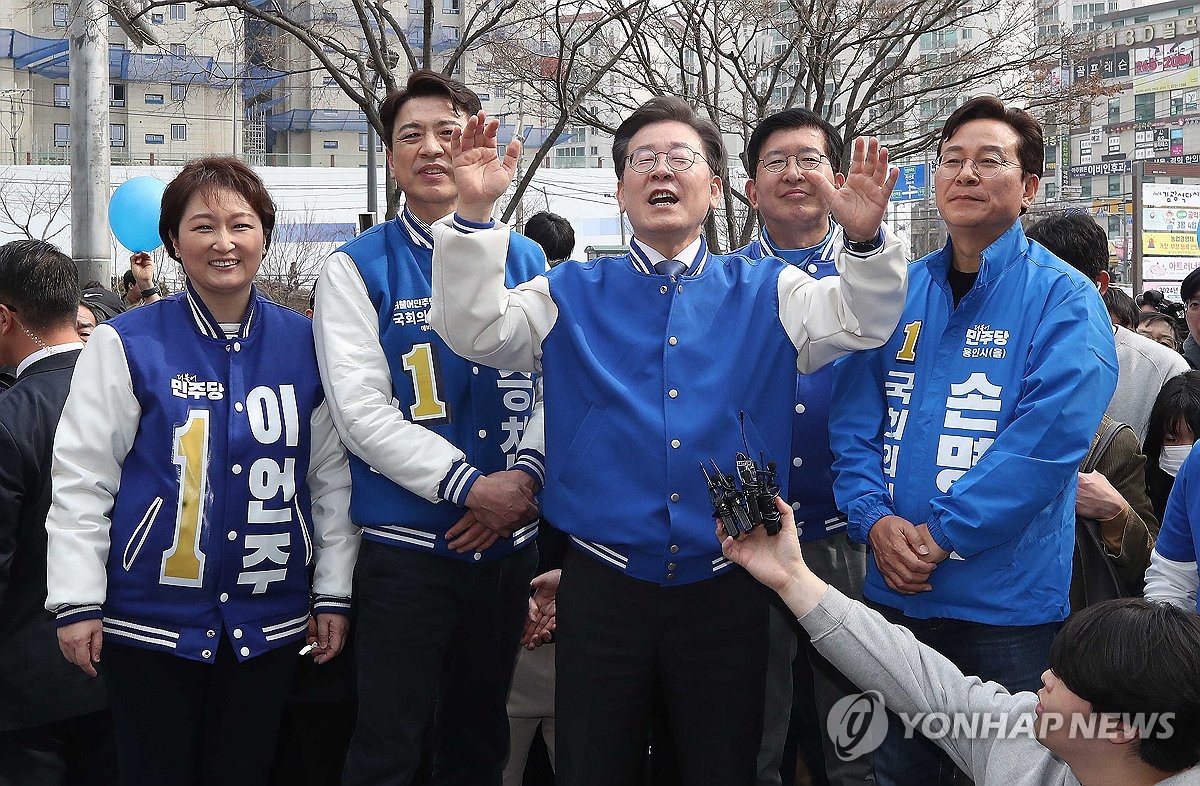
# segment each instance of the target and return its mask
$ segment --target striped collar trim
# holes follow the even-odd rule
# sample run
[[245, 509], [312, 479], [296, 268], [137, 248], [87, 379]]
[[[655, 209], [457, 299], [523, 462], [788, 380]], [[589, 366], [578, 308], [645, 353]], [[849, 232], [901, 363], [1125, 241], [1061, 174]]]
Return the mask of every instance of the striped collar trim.
[[421, 247], [429, 249], [433, 249], [433, 237], [431, 227], [412, 214], [405, 205], [399, 217], [401, 223], [413, 243]]
[[[658, 275], [651, 260], [656, 257], [666, 259], [659, 252], [648, 253], [649, 249], [639, 242], [636, 237], [631, 240], [629, 256], [635, 268], [640, 272], [650, 275]], [[705, 237], [701, 234], [694, 259], [682, 276], [686, 277], [697, 276], [701, 274], [708, 260], [709, 256]]]
[[[820, 262], [833, 261], [834, 256], [832, 240], [834, 224], [830, 217], [830, 230], [822, 241], [811, 249], [812, 255], [808, 260]], [[782, 258], [781, 251], [770, 239], [765, 225], [760, 235], [760, 244], [764, 252], [768, 255]], [[806, 249], [787, 249], [791, 251], [802, 251]]]
[[[219, 340], [226, 340], [228, 337], [195, 290], [190, 280], [185, 280], [186, 301], [189, 307], [191, 315], [198, 329], [204, 336]], [[241, 320], [235, 337], [244, 339], [248, 338], [258, 313], [257, 301], [258, 295], [257, 288], [252, 284], [247, 309]]]

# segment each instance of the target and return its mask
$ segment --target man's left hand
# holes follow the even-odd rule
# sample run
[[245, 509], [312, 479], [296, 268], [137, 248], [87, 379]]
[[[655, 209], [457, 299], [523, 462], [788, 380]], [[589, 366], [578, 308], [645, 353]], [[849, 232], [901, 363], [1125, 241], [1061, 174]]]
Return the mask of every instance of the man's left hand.
[[822, 197], [829, 203], [833, 218], [842, 226], [848, 241], [869, 242], [876, 238], [888, 207], [889, 199], [899, 177], [899, 168], [889, 166], [889, 153], [875, 137], [859, 138], [854, 141], [850, 168], [844, 184], [840, 189], [824, 178], [805, 179], [822, 192]]
[[330, 613], [320, 613], [316, 615], [317, 629], [317, 640], [313, 650], [314, 654], [313, 658], [315, 663], [322, 664], [331, 660], [342, 651], [349, 628], [349, 619], [345, 615]]

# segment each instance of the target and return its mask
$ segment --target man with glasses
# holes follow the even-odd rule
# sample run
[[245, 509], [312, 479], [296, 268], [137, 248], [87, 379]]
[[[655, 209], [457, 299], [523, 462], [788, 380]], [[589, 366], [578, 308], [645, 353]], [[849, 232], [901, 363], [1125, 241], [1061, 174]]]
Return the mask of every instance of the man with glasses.
[[[818, 178], [840, 188], [845, 182], [843, 171], [845, 145], [837, 130], [827, 121], [807, 109], [789, 109], [765, 118], [752, 133], [746, 147], [746, 195], [761, 220], [761, 236], [739, 252], [752, 258], [779, 257], [816, 279], [838, 275], [834, 257], [844, 243], [842, 227], [832, 218], [826, 192], [818, 187]], [[861, 599], [868, 549], [846, 537], [846, 516], [838, 510], [834, 498], [828, 424], [833, 368], [829, 365], [812, 373], [797, 375], [789, 468], [789, 496], [808, 566], [849, 597]], [[871, 756], [867, 754], [845, 761], [839, 757], [824, 722], [839, 699], [858, 689], [813, 649], [805, 636], [800, 643], [812, 668], [813, 685], [796, 687], [795, 697], [814, 696], [828, 782], [836, 786], [863, 783], [871, 778]], [[788, 729], [789, 714], [811, 713], [812, 697], [793, 706], [793, 691], [780, 690], [767, 697], [767, 708], [774, 708], [779, 720], [767, 724], [761, 765], [777, 769]], [[781, 613], [778, 635], [773, 637], [771, 668], [779, 668], [781, 684], [789, 684], [799, 625]]]
[[630, 254], [557, 267], [514, 289], [505, 289], [501, 266], [510, 245], [508, 228], [490, 223], [493, 204], [511, 182], [519, 157], [519, 145], [497, 157], [495, 120], [471, 119], [453, 149], [459, 200], [456, 216], [435, 226], [432, 325], [456, 351], [485, 363], [545, 373], [546, 476], [542, 510], [571, 537], [557, 597], [557, 781], [568, 786], [635, 784], [646, 752], [647, 719], [656, 700], [664, 708], [685, 784], [752, 784], [762, 737], [770, 599], [722, 555], [712, 533], [712, 506], [700, 463], [714, 461], [729, 474], [738, 450], [783, 464], [790, 456], [793, 399], [796, 369], [812, 371], [846, 352], [876, 346], [893, 329], [904, 287], [905, 265], [899, 243], [880, 226], [897, 173], [875, 140], [858, 140], [846, 182], [840, 189], [827, 179], [818, 187], [845, 231], [836, 259], [842, 276], [818, 281], [774, 256], [759, 260], [710, 253], [701, 226], [720, 200], [726, 155], [719, 131], [677, 97], [658, 97], [637, 110], [617, 130], [613, 143], [619, 203], [634, 230]]
[[[986, 96], [968, 101], [950, 116], [941, 133], [935, 177], [937, 206], [950, 234], [946, 246], [911, 265], [907, 302], [896, 332], [882, 348], [848, 357], [836, 368], [830, 425], [837, 502], [848, 512], [850, 538], [870, 544], [871, 556], [864, 595], [877, 610], [953, 661], [963, 672], [1000, 683], [1011, 692], [1038, 689], [1053, 638], [1067, 614], [1074, 534], [1076, 474], [1115, 387], [1117, 366], [1111, 323], [1094, 283], [1024, 235], [1019, 217], [1035, 201], [1044, 159], [1042, 130], [1031, 115]], [[894, 718], [885, 741], [873, 757], [877, 780], [884, 784], [952, 784], [954, 765], [930, 741], [904, 737], [904, 725]]]

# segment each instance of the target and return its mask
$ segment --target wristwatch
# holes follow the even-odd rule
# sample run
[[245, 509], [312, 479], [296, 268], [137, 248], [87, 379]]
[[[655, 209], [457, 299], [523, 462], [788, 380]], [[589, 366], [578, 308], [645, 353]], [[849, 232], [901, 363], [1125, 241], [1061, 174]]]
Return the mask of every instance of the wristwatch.
[[140, 290], [140, 295], [143, 300], [151, 296], [159, 293], [158, 287], [151, 287], [144, 289]]
[[844, 244], [847, 249], [856, 253], [867, 253], [872, 252], [880, 248], [883, 244], [883, 234], [881, 229], [875, 237], [869, 241], [852, 241], [848, 237], [844, 237]]

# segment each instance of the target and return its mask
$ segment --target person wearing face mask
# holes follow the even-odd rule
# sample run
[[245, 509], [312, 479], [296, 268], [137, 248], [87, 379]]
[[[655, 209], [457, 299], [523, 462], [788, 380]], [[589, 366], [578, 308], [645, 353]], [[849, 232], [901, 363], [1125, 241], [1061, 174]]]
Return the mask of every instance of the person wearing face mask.
[[1193, 371], [1176, 378], [1182, 384], [1165, 386], [1155, 406], [1155, 411], [1165, 423], [1172, 424], [1165, 433], [1158, 464], [1160, 470], [1173, 478], [1161, 529], [1146, 576], [1145, 596], [1147, 600], [1169, 603], [1189, 611], [1200, 611], [1197, 595], [1200, 578], [1197, 568], [1197, 544], [1200, 540], [1200, 495], [1191, 492], [1191, 488], [1200, 488], [1200, 459], [1195, 458], [1191, 449], [1200, 420], [1200, 372]]
[[1173, 378], [1163, 385], [1152, 410], [1143, 451], [1147, 458], [1147, 484], [1155, 515], [1161, 522], [1166, 509], [1170, 492], [1184, 460], [1188, 456], [1200, 430], [1200, 371], [1190, 371]]

